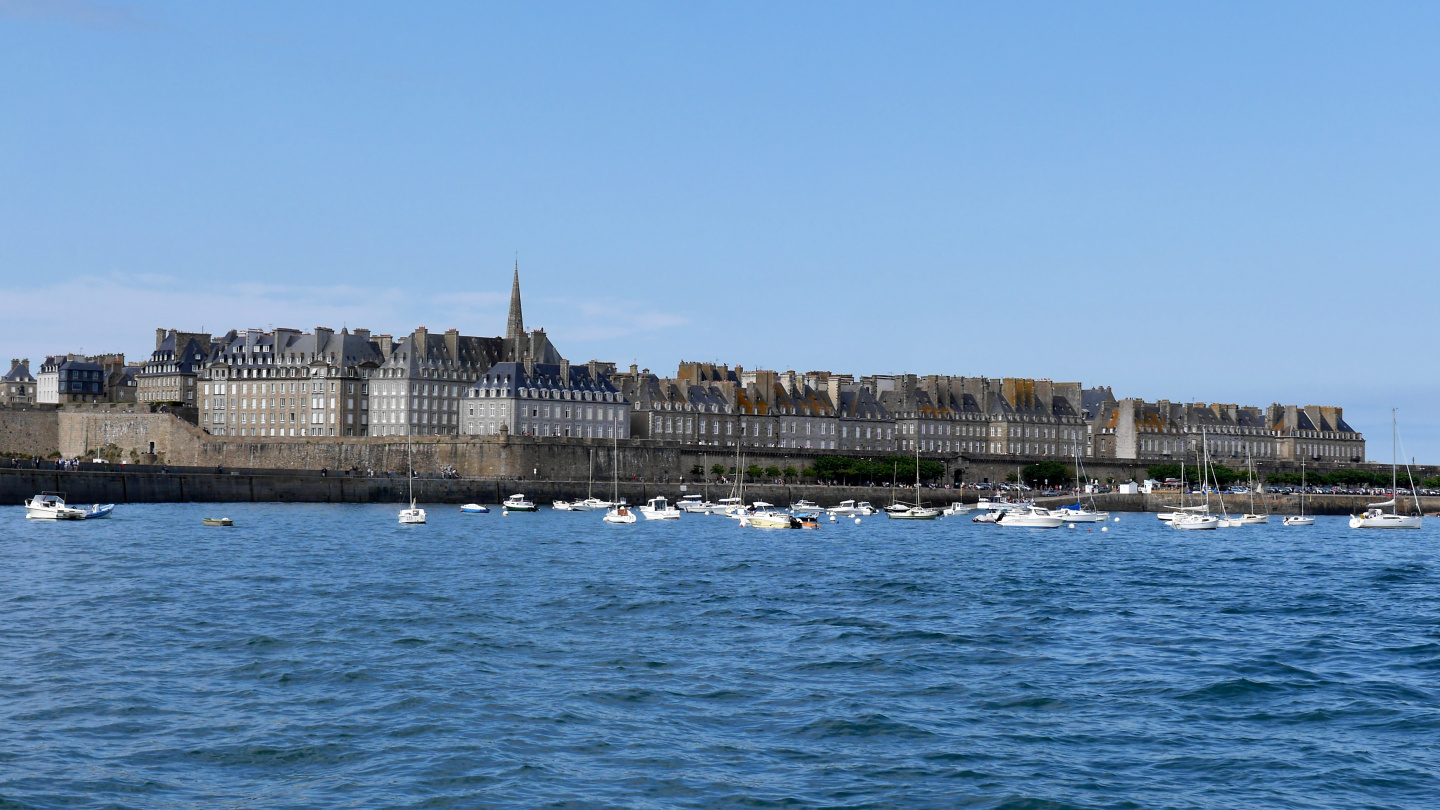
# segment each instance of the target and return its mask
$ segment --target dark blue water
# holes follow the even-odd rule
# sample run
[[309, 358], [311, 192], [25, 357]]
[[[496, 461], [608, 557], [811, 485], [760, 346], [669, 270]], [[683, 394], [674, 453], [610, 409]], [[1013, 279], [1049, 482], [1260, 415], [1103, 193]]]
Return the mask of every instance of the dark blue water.
[[[1125, 515], [1107, 531], [1007, 529], [956, 519], [921, 525], [875, 518], [799, 533], [744, 529], [718, 516], [613, 528], [595, 513], [467, 516], [437, 505], [427, 527], [396, 526], [396, 507], [291, 505], [122, 505], [111, 520], [72, 524], [28, 523], [16, 507], [0, 511], [0, 807], [699, 807], [703, 806], [1077, 808], [1440, 807], [1440, 520], [1418, 532], [1357, 532], [1331, 517], [1308, 529], [1273, 526], [1176, 533], [1149, 516]], [[225, 513], [236, 529], [202, 529], [201, 516]]]

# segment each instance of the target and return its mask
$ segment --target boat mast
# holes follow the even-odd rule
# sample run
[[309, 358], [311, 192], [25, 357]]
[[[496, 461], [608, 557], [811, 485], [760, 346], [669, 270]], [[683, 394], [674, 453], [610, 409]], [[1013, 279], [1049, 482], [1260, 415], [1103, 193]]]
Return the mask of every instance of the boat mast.
[[1392, 408], [1392, 505], [1392, 514], [1398, 515], [1398, 495], [1397, 476], [1398, 454], [1398, 426], [1396, 414], [1396, 409]]

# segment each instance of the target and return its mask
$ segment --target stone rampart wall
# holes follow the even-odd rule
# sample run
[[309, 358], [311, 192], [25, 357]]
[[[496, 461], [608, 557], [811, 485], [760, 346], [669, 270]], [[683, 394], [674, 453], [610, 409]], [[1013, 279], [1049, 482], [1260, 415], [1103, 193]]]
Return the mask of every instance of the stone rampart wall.
[[[0, 453], [47, 456], [57, 451], [67, 458], [93, 458], [105, 447], [118, 452], [113, 460], [201, 467], [261, 469], [404, 471], [408, 462], [404, 437], [249, 438], [212, 436], [169, 413], [119, 413], [107, 408], [64, 408], [58, 412], [0, 410]], [[520, 437], [414, 437], [410, 451], [416, 471], [437, 472], [447, 466], [468, 477], [564, 480], [609, 479], [617, 466], [621, 479], [642, 478], [651, 481], [694, 480], [696, 465], [707, 471], [717, 462], [728, 469], [736, 464], [734, 450], [633, 439], [621, 443], [617, 450], [604, 440]], [[1002, 482], [1036, 459], [925, 454], [947, 465], [945, 481]], [[804, 468], [826, 452], [801, 449], [745, 448], [743, 465]], [[1094, 458], [1086, 463], [1086, 474], [1102, 481], [1143, 480], [1147, 464]], [[1259, 467], [1261, 473], [1274, 470], [1296, 471], [1296, 464], [1270, 462]], [[1440, 467], [1415, 468], [1416, 480], [1440, 474]], [[1311, 465], [1323, 469], [1373, 465]]]
[[36, 410], [0, 409], [0, 453], [19, 456], [31, 456], [45, 458], [58, 451], [58, 420], [56, 411], [52, 409]]

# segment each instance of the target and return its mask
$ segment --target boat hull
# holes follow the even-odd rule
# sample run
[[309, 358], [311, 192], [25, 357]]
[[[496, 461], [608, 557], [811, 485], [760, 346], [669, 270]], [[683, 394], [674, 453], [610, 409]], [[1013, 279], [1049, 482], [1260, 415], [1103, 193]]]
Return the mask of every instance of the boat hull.
[[1313, 526], [1315, 522], [1315, 518], [1310, 516], [1290, 516], [1283, 519], [1283, 525], [1288, 526]]
[[1178, 530], [1209, 530], [1218, 529], [1221, 523], [1220, 519], [1210, 516], [1188, 516], [1185, 518], [1175, 520], [1171, 522], [1171, 526]]
[[1062, 510], [1056, 510], [1055, 514], [1060, 515], [1066, 522], [1073, 523], [1100, 523], [1107, 522], [1110, 516], [1108, 512], [1100, 511], [1078, 510]]
[[1422, 529], [1422, 517], [1413, 515], [1381, 515], [1373, 517], [1352, 516], [1349, 522], [1350, 527], [1354, 529]]

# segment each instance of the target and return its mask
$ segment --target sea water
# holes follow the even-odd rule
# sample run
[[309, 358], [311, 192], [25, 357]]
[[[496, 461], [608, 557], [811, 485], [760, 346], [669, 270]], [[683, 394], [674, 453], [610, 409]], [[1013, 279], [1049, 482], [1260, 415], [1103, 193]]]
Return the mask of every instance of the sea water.
[[[1045, 531], [974, 524], [965, 516], [934, 521], [842, 520], [813, 531], [765, 531], [712, 515], [613, 527], [598, 512], [462, 515], [455, 506], [432, 505], [427, 526], [398, 526], [398, 505], [121, 505], [110, 519], [71, 524], [26, 521], [20, 508], [0, 508], [0, 807], [635, 807], [1326, 808], [1440, 807], [1440, 519], [1419, 531], [1363, 532], [1327, 516], [1308, 529], [1269, 525], [1199, 532], [1175, 532], [1148, 515], [1117, 513], [1118, 522]], [[235, 528], [203, 528], [202, 516], [231, 516]]]

